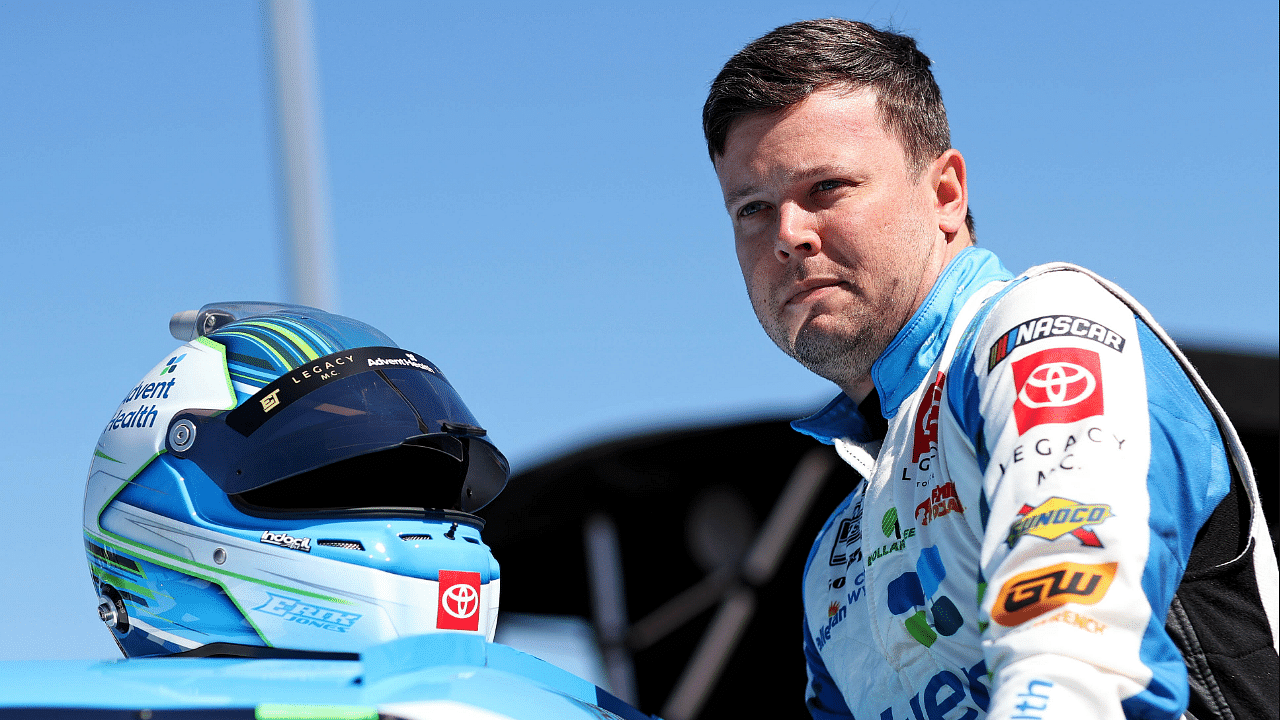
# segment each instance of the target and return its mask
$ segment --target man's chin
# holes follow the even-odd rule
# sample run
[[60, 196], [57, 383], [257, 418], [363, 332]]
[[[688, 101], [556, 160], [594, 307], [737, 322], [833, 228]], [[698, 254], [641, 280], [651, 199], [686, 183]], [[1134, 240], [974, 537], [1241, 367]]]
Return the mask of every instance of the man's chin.
[[788, 354], [814, 373], [831, 381], [842, 387], [868, 375], [871, 367], [883, 348], [876, 348], [872, 339], [861, 335], [851, 337], [826, 331], [809, 323], [797, 334]]

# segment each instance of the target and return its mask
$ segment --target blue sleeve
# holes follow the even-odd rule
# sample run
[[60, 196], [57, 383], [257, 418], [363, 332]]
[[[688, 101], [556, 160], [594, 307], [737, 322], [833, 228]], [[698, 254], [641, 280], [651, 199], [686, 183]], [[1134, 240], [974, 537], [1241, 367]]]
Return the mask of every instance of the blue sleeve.
[[805, 656], [808, 676], [805, 698], [806, 706], [814, 720], [835, 720], [844, 719], [853, 720], [853, 716], [842, 695], [826, 668], [813, 642], [806, 618], [802, 618]]

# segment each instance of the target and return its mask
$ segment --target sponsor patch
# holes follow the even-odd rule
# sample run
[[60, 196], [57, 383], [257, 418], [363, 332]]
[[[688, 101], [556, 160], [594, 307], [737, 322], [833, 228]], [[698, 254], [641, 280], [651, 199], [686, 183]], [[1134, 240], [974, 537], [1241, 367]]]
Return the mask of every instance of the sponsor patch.
[[169, 393], [178, 380], [171, 379], [166, 382], [141, 383], [134, 388], [126, 397], [122, 402], [122, 404], [131, 402], [140, 399], [168, 399]]
[[[966, 669], [957, 667], [955, 672], [948, 670], [941, 670], [928, 679], [920, 678], [917, 692], [904, 703], [900, 700], [893, 705], [885, 707], [876, 717], [881, 720], [938, 719], [946, 717], [963, 702], [964, 718], [978, 717], [976, 712], [969, 705], [974, 705], [985, 714], [990, 700], [990, 690], [986, 683], [991, 681], [984, 659]], [[1018, 719], [1026, 716], [1011, 716]]]
[[916, 521], [922, 527], [936, 519], [954, 512], [963, 513], [964, 509], [957, 495], [954, 481], [949, 481], [944, 484], [934, 487], [929, 498], [927, 498], [916, 507], [915, 512]]
[[894, 542], [883, 545], [871, 551], [866, 558], [866, 562], [868, 569], [875, 562], [885, 556], [906, 549], [908, 539], [914, 537], [916, 528], [910, 527], [904, 529], [900, 527], [896, 508], [891, 508], [882, 516], [881, 528], [886, 538], [897, 538]]
[[828, 590], [842, 590], [848, 586], [850, 578], [852, 576], [852, 587], [847, 591], [846, 598], [847, 604], [852, 605], [859, 601], [865, 592], [865, 572], [861, 572], [851, 576], [847, 574], [828, 581]]
[[186, 357], [186, 353], [170, 358], [161, 370], [159, 374], [162, 375], [176, 372], [179, 363]]
[[288, 372], [260, 389], [251, 399], [228, 413], [225, 421], [228, 426], [247, 437], [280, 412], [309, 393], [327, 384], [364, 372], [379, 371], [385, 368], [409, 368], [437, 375], [438, 371], [425, 360], [398, 348], [384, 347], [364, 347], [340, 351], [311, 361]]
[[1019, 711], [1019, 715], [1013, 716], [1022, 720], [1043, 720], [1044, 716], [1028, 714], [1032, 712], [1042, 712], [1048, 710], [1050, 698], [1048, 694], [1049, 689], [1054, 687], [1054, 683], [1046, 680], [1034, 679], [1029, 681], [1026, 690], [1017, 694], [1016, 697], [1023, 700], [1013, 707]]
[[945, 380], [945, 373], [939, 372], [935, 381], [924, 393], [919, 407], [916, 414], [915, 429], [912, 458], [912, 463], [918, 463], [922, 457], [936, 448], [938, 438], [937, 431], [939, 412]]
[[895, 536], [901, 539], [901, 534], [898, 519], [898, 515], [896, 507], [892, 507], [882, 516], [881, 529], [886, 537]]
[[1014, 627], [1065, 604], [1071, 603], [1090, 605], [1098, 603], [1105, 595], [1114, 578], [1118, 563], [1090, 564], [1065, 562], [1048, 567], [1018, 574], [1003, 585], [992, 608], [992, 621], [1006, 627]]
[[828, 614], [826, 624], [815, 629], [814, 636], [815, 643], [820, 651], [831, 638], [832, 629], [847, 617], [847, 608], [837, 602], [832, 602], [828, 608]]
[[153, 427], [158, 416], [158, 405], [148, 405], [144, 404], [127, 412], [121, 408], [106, 427], [103, 432], [113, 431], [123, 428], [149, 428]]
[[259, 399], [263, 411], [268, 412], [272, 410], [280, 404], [279, 397], [280, 389], [277, 388]]
[[989, 351], [988, 371], [992, 370], [1016, 348], [1041, 339], [1056, 337], [1075, 337], [1092, 340], [1122, 353], [1126, 342], [1124, 338], [1107, 327], [1086, 318], [1066, 315], [1053, 315], [1036, 318], [1023, 323], [1009, 330], [994, 342]]
[[311, 550], [311, 539], [303, 537], [294, 537], [285, 532], [280, 532], [264, 531], [260, 539], [261, 543], [269, 544], [309, 553]]
[[1018, 513], [1019, 519], [1012, 523], [1006, 542], [1011, 549], [1023, 536], [1029, 535], [1052, 541], [1070, 533], [1086, 547], [1104, 547], [1095, 533], [1086, 527], [1099, 524], [1113, 516], [1110, 506], [1105, 504], [1085, 504], [1059, 497], [1052, 497], [1035, 507], [1024, 504]]
[[420, 359], [415, 355], [411, 353], [405, 352], [402, 357], [388, 357], [372, 358], [367, 360], [368, 367], [382, 367], [386, 366], [401, 367], [408, 367], [432, 373], [436, 373], [435, 368]]
[[1092, 634], [1103, 634], [1108, 626], [1090, 617], [1068, 610], [1063, 610], [1036, 622], [1034, 626], [1041, 626], [1053, 623], [1059, 623], [1074, 627]]
[[1012, 408], [1020, 435], [1039, 425], [1049, 423], [1071, 423], [1088, 417], [1102, 415], [1104, 411], [1103, 388], [1099, 356], [1096, 352], [1077, 348], [1050, 348], [1014, 362], [1012, 367], [1017, 394]]
[[481, 578], [479, 572], [463, 571], [439, 570], [439, 596], [436, 625], [438, 629], [451, 630], [474, 631], [479, 630], [479, 615]]
[[[158, 404], [141, 404], [136, 407], [123, 407], [128, 404], [138, 400], [154, 400], [169, 399], [170, 393], [177, 382], [176, 377], [165, 381], [139, 383], [123, 400], [116, 414], [106, 427], [104, 432], [125, 428], [152, 428], [158, 417]], [[159, 375], [169, 373], [185, 355], [175, 358], [171, 358]]]
[[909, 635], [923, 646], [930, 647], [937, 641], [938, 637], [954, 635], [964, 624], [964, 620], [958, 608], [948, 596], [936, 595], [947, 573], [937, 545], [923, 549], [916, 561], [916, 572], [906, 572], [891, 581], [886, 588], [887, 607], [896, 616], [905, 615], [904, 624]]
[[268, 600], [253, 610], [285, 618], [287, 621], [335, 632], [345, 633], [362, 615], [352, 613], [348, 613], [302, 601], [294, 598], [268, 593]]
[[860, 522], [862, 517], [862, 501], [860, 496], [854, 503], [851, 517], [842, 519], [838, 529], [836, 538], [833, 544], [829, 561], [829, 565], [835, 567], [847, 567], [862, 560], [861, 542], [862, 538], [861, 526]]

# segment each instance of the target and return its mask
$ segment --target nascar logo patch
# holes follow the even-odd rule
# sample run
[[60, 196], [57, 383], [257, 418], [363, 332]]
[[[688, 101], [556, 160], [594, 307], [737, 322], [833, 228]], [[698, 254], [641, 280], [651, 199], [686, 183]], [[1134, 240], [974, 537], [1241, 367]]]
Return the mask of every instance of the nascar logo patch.
[[988, 370], [993, 369], [1016, 348], [1041, 339], [1066, 336], [1092, 340], [1122, 353], [1126, 342], [1121, 335], [1101, 324], [1086, 318], [1066, 315], [1056, 315], [1036, 318], [1020, 324], [1009, 330], [998, 338], [989, 349]]

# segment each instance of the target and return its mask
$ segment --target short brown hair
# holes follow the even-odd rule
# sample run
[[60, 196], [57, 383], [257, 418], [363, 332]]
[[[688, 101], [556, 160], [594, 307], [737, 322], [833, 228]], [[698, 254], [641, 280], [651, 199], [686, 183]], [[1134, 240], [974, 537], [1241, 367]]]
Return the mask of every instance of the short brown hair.
[[875, 88], [882, 122], [902, 142], [909, 164], [920, 170], [950, 147], [949, 128], [939, 89], [929, 68], [931, 63], [910, 37], [880, 30], [861, 22], [833, 18], [799, 22], [780, 27], [747, 45], [728, 61], [712, 84], [703, 112], [703, 125], [712, 161], [724, 152], [728, 130], [735, 119], [754, 112], [780, 110], [801, 101], [817, 90], [839, 86]]
[[[724, 154], [729, 129], [737, 118], [757, 112], [779, 111], [801, 101], [817, 90], [835, 87], [874, 87], [882, 124], [901, 142], [909, 167], [918, 172], [951, 147], [948, 121], [940, 90], [930, 70], [931, 60], [917, 48], [914, 38], [875, 28], [865, 23], [834, 18], [796, 22], [778, 28], [747, 45], [727, 62], [712, 84], [703, 111], [703, 127], [711, 161]], [[965, 219], [972, 236], [974, 231], [971, 214]]]

